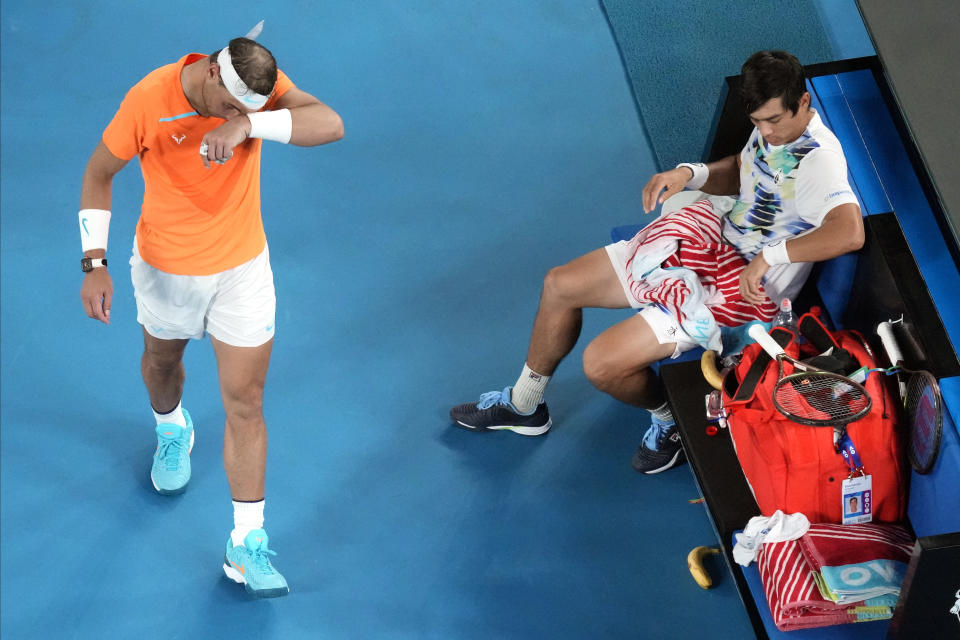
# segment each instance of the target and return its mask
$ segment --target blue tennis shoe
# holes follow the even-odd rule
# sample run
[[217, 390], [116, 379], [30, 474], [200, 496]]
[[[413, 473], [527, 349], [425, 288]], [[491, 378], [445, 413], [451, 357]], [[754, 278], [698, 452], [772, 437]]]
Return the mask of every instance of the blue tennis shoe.
[[184, 492], [191, 476], [191, 466], [189, 457], [194, 441], [194, 432], [192, 420], [188, 412], [184, 408], [183, 412], [186, 422], [186, 428], [170, 423], [159, 423], [156, 428], [158, 442], [153, 461], [151, 472], [151, 479], [155, 488], [160, 494], [173, 495]]
[[285, 579], [272, 565], [268, 556], [277, 554], [268, 548], [268, 537], [264, 529], [256, 529], [249, 532], [245, 538], [243, 545], [234, 545], [232, 539], [228, 539], [223, 569], [227, 577], [239, 584], [244, 584], [247, 592], [254, 597], [259, 598], [281, 597], [289, 594], [289, 588]]

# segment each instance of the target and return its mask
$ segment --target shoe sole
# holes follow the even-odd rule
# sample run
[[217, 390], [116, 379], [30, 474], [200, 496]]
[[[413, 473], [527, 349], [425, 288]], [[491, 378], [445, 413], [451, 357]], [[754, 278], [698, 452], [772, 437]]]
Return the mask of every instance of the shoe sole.
[[[189, 483], [189, 477], [185, 484], [181, 487], [176, 489], [162, 489], [156, 484], [151, 472], [151, 481], [156, 491], [162, 495], [178, 495], [184, 493]], [[188, 449], [188, 456], [191, 454], [194, 443], [195, 435], [195, 431], [191, 430], [191, 438], [190, 445]]]
[[224, 563], [223, 568], [226, 577], [239, 584], [243, 584], [247, 593], [256, 598], [269, 598], [285, 596], [289, 594], [289, 587], [271, 589], [257, 590], [252, 589], [245, 579], [242, 574], [230, 565]]
[[648, 474], [655, 474], [669, 469], [679, 464], [678, 460], [683, 450], [678, 450], [668, 463], [656, 469], [650, 470], [641, 471], [641, 473]]
[[455, 421], [458, 426], [477, 432], [507, 430], [512, 431], [521, 435], [530, 436], [538, 436], [548, 432], [552, 425], [552, 417], [543, 425], [538, 427], [507, 425], [500, 425], [485, 427], [478, 427], [470, 425], [460, 421]]

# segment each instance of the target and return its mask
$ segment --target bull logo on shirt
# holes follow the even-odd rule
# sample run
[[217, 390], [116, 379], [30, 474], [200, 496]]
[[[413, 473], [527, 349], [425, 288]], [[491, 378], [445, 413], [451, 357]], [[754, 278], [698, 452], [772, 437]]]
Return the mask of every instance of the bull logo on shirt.
[[179, 145], [185, 139], [186, 135], [182, 133], [179, 137], [175, 134], [170, 135], [174, 141]]

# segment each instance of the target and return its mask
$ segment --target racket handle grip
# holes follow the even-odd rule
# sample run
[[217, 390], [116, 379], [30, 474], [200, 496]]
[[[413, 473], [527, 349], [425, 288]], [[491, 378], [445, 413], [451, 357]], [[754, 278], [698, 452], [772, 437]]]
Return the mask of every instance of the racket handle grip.
[[876, 331], [881, 340], [882, 345], [889, 359], [892, 366], [896, 366], [903, 362], [903, 357], [894, 334], [891, 322], [881, 322], [877, 327]]
[[768, 333], [763, 325], [759, 324], [752, 324], [748, 330], [748, 335], [756, 341], [771, 357], [775, 359], [780, 355], [785, 353], [784, 351]]

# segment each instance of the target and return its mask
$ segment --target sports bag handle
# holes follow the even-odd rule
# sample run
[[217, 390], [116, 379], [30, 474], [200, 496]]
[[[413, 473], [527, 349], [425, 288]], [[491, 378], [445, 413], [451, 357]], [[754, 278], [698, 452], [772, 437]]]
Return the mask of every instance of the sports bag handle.
[[826, 353], [831, 347], [837, 349], [841, 348], [833, 336], [825, 327], [820, 320], [818, 315], [812, 312], [808, 312], [802, 316], [798, 324], [799, 331], [814, 348], [818, 354]]
[[[752, 397], [758, 384], [772, 359], [768, 353], [761, 348], [754, 360], [738, 385], [735, 376], [727, 375], [724, 380], [725, 392], [734, 402], [747, 401]], [[793, 332], [781, 327], [774, 327], [770, 332], [770, 336], [781, 348], [786, 348], [794, 338]]]

